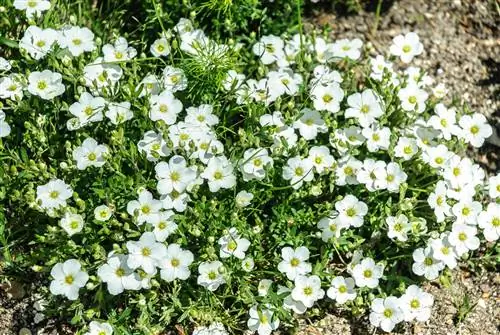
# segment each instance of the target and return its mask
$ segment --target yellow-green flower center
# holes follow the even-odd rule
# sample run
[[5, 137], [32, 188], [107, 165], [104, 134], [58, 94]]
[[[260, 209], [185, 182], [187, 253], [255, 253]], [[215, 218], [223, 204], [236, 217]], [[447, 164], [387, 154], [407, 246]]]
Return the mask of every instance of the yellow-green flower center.
[[48, 86], [46, 82], [42, 80], [37, 83], [37, 88], [40, 90], [45, 90]]

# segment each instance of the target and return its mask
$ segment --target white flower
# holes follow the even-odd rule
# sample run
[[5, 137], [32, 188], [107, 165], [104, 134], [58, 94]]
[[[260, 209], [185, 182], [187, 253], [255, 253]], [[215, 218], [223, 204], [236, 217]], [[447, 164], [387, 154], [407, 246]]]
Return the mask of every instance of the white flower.
[[439, 99], [443, 99], [448, 93], [448, 89], [447, 89], [445, 84], [444, 83], [440, 83], [431, 89], [434, 96], [435, 97]]
[[101, 206], [97, 206], [94, 210], [94, 214], [95, 220], [100, 221], [106, 221], [110, 219], [113, 213], [112, 209], [109, 207], [105, 205], [99, 205]]
[[341, 276], [336, 276], [331, 282], [331, 287], [327, 291], [327, 296], [338, 303], [343, 304], [348, 301], [356, 298], [357, 294], [355, 290], [355, 282], [353, 278], [345, 278]]
[[168, 156], [171, 152], [167, 145], [166, 141], [163, 138], [162, 133], [157, 133], [153, 131], [147, 131], [144, 135], [142, 140], [137, 143], [139, 152], [143, 152], [147, 154], [147, 159], [154, 162], [158, 160], [160, 157], [164, 157]]
[[221, 188], [228, 189], [233, 188], [236, 184], [236, 177], [233, 172], [233, 166], [226, 157], [222, 156], [219, 157], [215, 157], [209, 160], [208, 164], [201, 176], [201, 177], [209, 181], [208, 182], [209, 188], [211, 192], [218, 192]]
[[431, 314], [431, 310], [434, 302], [434, 298], [431, 294], [427, 293], [417, 286], [415, 285], [410, 285], [405, 292], [399, 299], [400, 306], [404, 316], [404, 321], [411, 321], [416, 320], [420, 322], [424, 322], [430, 319]]
[[246, 83], [248, 87], [248, 96], [253, 99], [257, 102], [263, 102], [267, 106], [272, 102], [276, 100], [280, 92], [275, 88], [271, 87], [269, 80], [266, 78], [260, 79], [262, 80], [257, 81], [253, 79], [249, 79]]
[[178, 226], [173, 220], [174, 213], [170, 210], [165, 211], [160, 211], [158, 215], [158, 220], [153, 223], [154, 228], [153, 232], [158, 242], [163, 242], [176, 230]]
[[5, 121], [5, 114], [1, 109], [0, 111], [0, 138], [6, 137], [11, 133], [11, 129], [10, 125], [6, 122]]
[[193, 133], [195, 148], [192, 147], [190, 142], [190, 149], [192, 153], [190, 157], [192, 159], [199, 159], [203, 164], [207, 164], [209, 160], [218, 155], [223, 154], [224, 150], [224, 146], [222, 142], [216, 139], [216, 135], [206, 128], [206, 132], [204, 134], [201, 126], [197, 128], [200, 130], [200, 134]]
[[86, 138], [82, 143], [82, 145], [74, 149], [72, 155], [77, 164], [77, 168], [80, 170], [85, 170], [88, 166], [101, 167], [105, 164], [105, 159], [109, 152], [109, 148], [105, 145], [99, 145], [95, 139], [91, 138]]
[[383, 179], [377, 176], [382, 182], [381, 188], [387, 188], [390, 192], [399, 193], [400, 185], [406, 181], [408, 176], [401, 168], [399, 164], [394, 162], [387, 164], [387, 165], [384, 177], [386, 179]]
[[346, 226], [359, 227], [363, 225], [364, 216], [368, 213], [368, 206], [363, 202], [358, 200], [355, 196], [348, 194], [342, 200], [335, 202], [335, 208], [339, 214], [338, 215], [338, 219], [341, 224]]
[[291, 247], [284, 247], [281, 251], [281, 255], [283, 260], [278, 264], [278, 269], [281, 273], [285, 273], [288, 279], [293, 280], [300, 275], [305, 275], [311, 272], [312, 268], [311, 264], [306, 261], [309, 259], [309, 250], [305, 247], [297, 247], [294, 251]]
[[332, 44], [331, 50], [332, 56], [336, 58], [349, 58], [353, 60], [359, 59], [361, 53], [361, 49], [363, 42], [357, 38], [352, 40], [346, 39], [341, 39]]
[[254, 269], [255, 265], [254, 259], [250, 257], [246, 257], [242, 262], [242, 264], [241, 264], [244, 271], [249, 272], [250, 272]]
[[460, 201], [454, 205], [453, 205], [452, 209], [452, 213], [456, 216], [456, 223], [462, 223], [472, 225], [477, 225], [477, 218], [479, 214], [482, 210], [482, 204], [476, 201], [472, 201], [472, 199], [467, 199], [469, 200], [464, 200]]
[[123, 71], [118, 64], [109, 63], [105, 63], [101, 57], [98, 57], [95, 61], [85, 66], [83, 70], [83, 77], [85, 81], [86, 86], [92, 89], [92, 91], [100, 92], [107, 88], [113, 89], [123, 75]]
[[[493, 176], [488, 179], [487, 188], [489, 193], [490, 198], [495, 199], [500, 197], [500, 174], [495, 175], [497, 176]], [[1, 116], [0, 119], [1, 121]]]
[[273, 281], [268, 279], [263, 279], [261, 280], [260, 280], [257, 288], [259, 297], [260, 296], [267, 296], [268, 293], [273, 283]]
[[276, 94], [279, 95], [287, 94], [292, 96], [298, 94], [299, 88], [303, 81], [303, 79], [301, 75], [293, 72], [290, 68], [279, 68], [279, 71], [272, 71], [268, 73], [269, 83], [271, 88], [277, 91]]
[[371, 58], [370, 61], [372, 71], [370, 75], [370, 77], [376, 80], [380, 81], [383, 79], [384, 71], [386, 71], [390, 73], [393, 73], [392, 66], [393, 66], [391, 62], [386, 61], [385, 59], [382, 55], [378, 55], [374, 58]]
[[273, 63], [279, 60], [284, 57], [284, 53], [283, 48], [284, 48], [284, 44], [283, 40], [279, 37], [271, 35], [267, 35], [262, 37], [252, 48], [253, 53], [259, 57], [263, 64], [268, 65]]
[[237, 72], [233, 70], [229, 70], [227, 74], [222, 83], [224, 90], [227, 91], [237, 90], [244, 82], [246, 78], [244, 74], [237, 73]]
[[366, 186], [367, 190], [373, 193], [375, 190], [385, 188], [386, 186], [381, 179], [386, 179], [386, 163], [383, 161], [376, 161], [368, 157], [363, 163], [363, 168], [359, 172], [357, 176], [358, 181]]
[[446, 163], [444, 169], [443, 176], [446, 181], [448, 181], [452, 188], [459, 188], [464, 186], [472, 180], [473, 172], [473, 165], [471, 161], [467, 158], [462, 158], [457, 155], [453, 155]]
[[[324, 63], [331, 58], [331, 49], [332, 43], [328, 43], [322, 38], [318, 36], [317, 35], [314, 40], [309, 47], [310, 51], [315, 53], [316, 57], [316, 60], [321, 63]], [[300, 39], [299, 41], [299, 49], [300, 47]]]
[[81, 265], [77, 259], [70, 259], [62, 263], [55, 264], [51, 270], [51, 275], [53, 279], [50, 284], [50, 292], [55, 295], [64, 295], [70, 300], [76, 300], [78, 297], [80, 288], [84, 287], [89, 278], [88, 274], [84, 271], [81, 270]]
[[273, 165], [273, 159], [269, 155], [267, 148], [250, 148], [245, 151], [242, 159], [240, 165], [240, 169], [243, 175], [243, 179], [246, 181], [254, 179], [260, 180], [264, 179], [266, 173], [265, 169]]
[[489, 125], [485, 116], [478, 113], [476, 113], [471, 116], [469, 115], [465, 115], [460, 118], [459, 123], [462, 130], [460, 135], [469, 143], [475, 147], [480, 147], [484, 144], [484, 140], [492, 135], [492, 127]]
[[420, 88], [416, 85], [409, 85], [399, 90], [398, 94], [401, 104], [402, 109], [405, 111], [412, 112], [414, 111], [418, 113], [423, 113], [426, 107], [426, 102], [428, 98], [428, 93], [424, 90]]
[[91, 321], [89, 325], [89, 331], [83, 335], [111, 335], [113, 334], [113, 330], [112, 326], [108, 323], [105, 322], [101, 323], [95, 321]]
[[159, 210], [160, 211], [162, 207], [162, 202], [153, 198], [153, 196], [150, 192], [146, 190], [142, 190], [139, 194], [138, 200], [133, 200], [128, 202], [127, 207], [127, 212], [132, 216], [136, 217], [137, 223], [139, 226], [146, 222], [153, 224], [158, 221]]
[[46, 185], [37, 186], [37, 195], [36, 199], [39, 203], [42, 208], [48, 210], [55, 209], [66, 206], [66, 202], [72, 195], [73, 191], [70, 186], [63, 181], [59, 179], [49, 181]]
[[438, 146], [430, 147], [425, 147], [423, 151], [422, 158], [424, 161], [434, 168], [444, 168], [447, 162], [452, 156], [452, 154], [444, 144], [439, 144]]
[[101, 97], [93, 97], [89, 92], [85, 92], [81, 94], [78, 102], [73, 103], [69, 108], [69, 112], [78, 119], [79, 127], [83, 127], [89, 123], [94, 122], [102, 121], [103, 117], [102, 111], [103, 111], [106, 105], [106, 101]]
[[160, 194], [169, 194], [174, 190], [181, 193], [196, 179], [196, 169], [187, 166], [187, 163], [183, 156], [175, 155], [170, 158], [169, 163], [161, 162], [155, 166], [156, 176], [158, 180], [157, 189]]
[[375, 264], [374, 260], [368, 257], [363, 259], [360, 263], [356, 264], [353, 268], [352, 273], [357, 286], [360, 287], [376, 288], [379, 284], [379, 280], [383, 274], [384, 266], [379, 264]]
[[374, 91], [370, 89], [366, 89], [361, 93], [355, 93], [351, 95], [347, 98], [347, 102], [349, 107], [345, 112], [345, 118], [353, 118], [357, 119], [360, 125], [364, 127], [369, 127], [373, 123], [381, 116], [383, 115], [383, 112], [381, 104], [381, 99]]
[[480, 213], [478, 219], [478, 224], [483, 230], [483, 234], [486, 240], [492, 242], [497, 240], [500, 236], [500, 204], [494, 203], [489, 203], [486, 210]]
[[147, 74], [141, 81], [137, 86], [136, 91], [139, 91], [139, 97], [154, 95], [158, 95], [161, 91], [160, 82], [159, 78], [156, 75], [152, 74]]
[[65, 86], [62, 82], [62, 76], [60, 73], [54, 72], [47, 70], [41, 72], [35, 71], [30, 74], [28, 78], [28, 90], [31, 94], [36, 95], [43, 99], [47, 100], [51, 100], [56, 97], [63, 94], [65, 90]]
[[433, 83], [433, 79], [418, 67], [410, 66], [404, 72], [404, 74], [407, 78], [407, 85], [415, 85], [419, 87], [423, 88], [432, 84]]
[[287, 165], [283, 167], [283, 171], [282, 175], [285, 180], [290, 180], [290, 183], [293, 189], [299, 189], [302, 185], [304, 181], [307, 182], [311, 181], [314, 177], [314, 173], [313, 171], [314, 167], [309, 159], [302, 159], [297, 156], [287, 160]]
[[198, 269], [199, 275], [197, 279], [197, 283], [202, 286], [206, 288], [210, 291], [214, 291], [218, 289], [218, 287], [226, 282], [222, 274], [223, 270], [223, 264], [219, 261], [215, 261], [211, 262], [203, 262], [199, 264]]
[[324, 121], [321, 117], [320, 113], [314, 110], [307, 108], [301, 109], [301, 117], [293, 123], [294, 128], [299, 129], [299, 134], [307, 140], [312, 140], [316, 138], [319, 133], [325, 133], [328, 129]]
[[225, 329], [223, 324], [219, 322], [215, 322], [206, 327], [199, 327], [195, 328], [192, 334], [193, 335], [229, 335], [229, 334]]
[[12, 67], [11, 62], [8, 60], [2, 57], [0, 57], [0, 71], [9, 71]]
[[187, 208], [187, 203], [191, 200], [189, 196], [186, 192], [182, 193], [180, 193], [174, 190], [171, 194], [166, 195], [162, 195], [160, 198], [161, 201], [164, 209], [174, 209], [178, 212], [184, 212]]
[[259, 333], [257, 335], [269, 335], [275, 330], [279, 328], [280, 320], [276, 317], [275, 317], [273, 312], [269, 309], [259, 308], [258, 310], [257, 306], [253, 306], [249, 311], [249, 318], [247, 322], [247, 325], [250, 331]]
[[62, 219], [60, 221], [60, 225], [68, 234], [70, 236], [80, 232], [83, 228], [84, 224], [84, 220], [82, 216], [81, 215], [68, 212], [66, 212]]
[[8, 76], [0, 78], [0, 99], [10, 99], [12, 100], [19, 99], [19, 100], [23, 98], [23, 84], [21, 80], [21, 76], [18, 74], [12, 74]]
[[428, 200], [428, 203], [431, 208], [433, 208], [438, 222], [443, 222], [447, 216], [451, 216], [451, 206], [447, 202], [447, 189], [445, 181], [438, 181], [435, 188], [434, 192], [430, 193]]
[[436, 115], [431, 116], [428, 122], [428, 124], [437, 130], [441, 131], [442, 136], [446, 140], [450, 140], [452, 135], [456, 135], [459, 134], [460, 130], [456, 123], [456, 111], [452, 108], [448, 109], [441, 102], [434, 107], [434, 111]]
[[220, 238], [218, 242], [220, 246], [220, 258], [227, 258], [233, 256], [239, 259], [245, 259], [245, 253], [251, 244], [250, 241], [244, 238], [241, 238], [236, 228], [232, 226], [227, 234]]
[[409, 160], [418, 152], [418, 148], [416, 140], [412, 138], [402, 137], [400, 137], [394, 149], [394, 153], [395, 157], [400, 157], [404, 159], [405, 160]]
[[308, 308], [301, 302], [293, 299], [291, 294], [291, 290], [287, 287], [280, 285], [278, 285], [278, 289], [277, 294], [280, 295], [285, 293], [289, 293], [288, 294], [283, 300], [283, 308], [287, 310], [293, 310], [295, 313], [300, 314], [304, 314]]
[[238, 192], [238, 193], [235, 198], [236, 205], [241, 208], [244, 207], [249, 206], [254, 196], [253, 194], [243, 190], [243, 191]]
[[163, 84], [166, 90], [168, 90], [172, 92], [181, 91], [187, 88], [187, 79], [182, 69], [176, 68], [171, 66], [167, 66], [163, 71]]
[[151, 274], [155, 273], [157, 265], [166, 257], [166, 248], [164, 244], [156, 242], [155, 235], [151, 232], [144, 232], [138, 241], [130, 241], [125, 244], [129, 253], [127, 264], [132, 269], [142, 268], [146, 273]]
[[121, 293], [125, 290], [139, 290], [141, 287], [140, 278], [138, 274], [133, 271], [127, 264], [127, 256], [119, 254], [110, 253], [106, 263], [100, 266], [97, 271], [97, 274], [102, 281], [107, 284], [107, 289], [111, 295], [117, 295]]
[[105, 116], [110, 120], [112, 124], [117, 125], [127, 121], [133, 118], [134, 114], [131, 110], [131, 104], [127, 100], [123, 102], [113, 102], [108, 104], [108, 109], [105, 113]]
[[275, 133], [271, 135], [273, 138], [273, 144], [271, 148], [273, 153], [279, 152], [286, 156], [288, 155], [290, 149], [295, 147], [297, 145], [298, 137], [295, 132], [293, 127], [284, 126], [283, 127], [277, 128]]
[[363, 163], [352, 156], [347, 155], [339, 161], [339, 164], [336, 170], [336, 185], [341, 186], [348, 184], [352, 185], [355, 184], [359, 184], [357, 179], [357, 175], [363, 166]]
[[319, 221], [317, 225], [321, 232], [322, 241], [326, 242], [332, 238], [332, 237], [339, 238], [341, 234], [341, 230], [349, 227], [341, 224], [338, 218], [338, 213], [335, 211], [331, 211], [328, 216], [324, 217]]
[[302, 302], [307, 308], [312, 307], [316, 301], [321, 299], [324, 297], [325, 293], [323, 289], [321, 289], [321, 281], [319, 277], [315, 275], [309, 276], [297, 275], [294, 280], [294, 287], [292, 291], [291, 295], [294, 300]]
[[479, 248], [480, 242], [476, 236], [477, 232], [477, 228], [473, 226], [468, 225], [459, 223], [454, 223], [451, 231], [448, 237], [449, 242], [455, 249], [457, 256], [461, 256], [466, 253], [470, 250], [476, 250]]
[[408, 219], [404, 214], [401, 214], [396, 217], [392, 216], [387, 217], [386, 220], [389, 229], [388, 233], [388, 237], [392, 239], [397, 239], [398, 241], [405, 242], [408, 238], [407, 233], [412, 230], [412, 226]]
[[94, 51], [96, 47], [94, 41], [94, 34], [89, 29], [85, 27], [80, 27], [75, 26], [63, 29], [60, 33], [58, 42], [61, 48], [68, 48], [69, 52], [75, 57], [79, 56], [85, 52], [89, 52]]
[[42, 12], [50, 9], [51, 5], [50, 0], [14, 0], [13, 5], [15, 9], [21, 10], [25, 10], [27, 18], [33, 18], [33, 16], [41, 16]]
[[151, 96], [149, 100], [150, 104], [150, 109], [149, 116], [152, 121], [156, 121], [160, 120], [164, 121], [168, 125], [176, 124], [177, 116], [182, 110], [183, 106], [180, 100], [176, 99], [172, 92], [168, 91], [164, 91], [159, 95]]
[[191, 124], [202, 126], [206, 126], [208, 127], [213, 126], [219, 123], [219, 118], [213, 114], [213, 105], [209, 104], [203, 104], [197, 107], [190, 107], [186, 109], [187, 114], [185, 118], [185, 122]]
[[440, 238], [434, 239], [430, 239], [429, 244], [431, 246], [433, 253], [433, 257], [438, 260], [443, 262], [447, 266], [451, 269], [455, 268], [457, 265], [457, 255], [455, 251], [453, 246], [449, 243], [449, 233], [442, 233]]
[[366, 144], [369, 152], [376, 152], [380, 150], [380, 149], [384, 150], [388, 150], [390, 145], [391, 130], [387, 127], [371, 126], [362, 130], [362, 135], [367, 139]]
[[19, 47], [25, 50], [34, 60], [39, 60], [46, 56], [51, 50], [54, 43], [58, 38], [58, 34], [55, 30], [51, 29], [42, 29], [36, 26], [29, 26], [26, 30], [23, 36], [19, 42]]
[[404, 63], [410, 63], [414, 57], [420, 55], [423, 51], [423, 44], [420, 42], [419, 37], [416, 33], [412, 32], [403, 35], [399, 35], [393, 38], [393, 43], [390, 47], [390, 52], [392, 55], [400, 57], [401, 61]]
[[154, 41], [150, 48], [150, 52], [152, 53], [154, 57], [164, 57], [169, 55], [171, 50], [170, 46], [167, 39], [165, 38], [161, 38]]
[[319, 111], [327, 111], [331, 113], [336, 113], [340, 111], [340, 104], [344, 97], [344, 92], [340, 86], [337, 82], [333, 82], [326, 86], [318, 85], [313, 88], [310, 93], [313, 100], [313, 104], [315, 109]]
[[373, 326], [380, 327], [384, 332], [389, 332], [393, 330], [396, 324], [400, 323], [404, 319], [404, 315], [399, 305], [400, 304], [398, 298], [391, 296], [384, 299], [380, 298], [376, 298], [372, 301], [371, 308], [371, 312], [369, 316], [370, 322]]
[[191, 265], [194, 260], [194, 255], [188, 250], [182, 249], [179, 245], [174, 243], [169, 245], [166, 251], [166, 255], [159, 261], [160, 273], [162, 279], [168, 282], [174, 281], [176, 279], [185, 280], [189, 278], [190, 274], [189, 266]]
[[314, 146], [310, 148], [308, 158], [313, 165], [317, 173], [321, 173], [328, 170], [332, 168], [335, 161], [334, 157], [330, 153], [328, 146]]
[[324, 86], [328, 86], [332, 83], [337, 82], [335, 83], [340, 83], [344, 80], [341, 75], [338, 71], [332, 70], [326, 65], [317, 65], [313, 70], [314, 79], [312, 79], [310, 83], [310, 87], [314, 87], [320, 85]]
[[105, 62], [125, 61], [133, 59], [137, 54], [136, 48], [129, 47], [127, 40], [123, 37], [119, 37], [114, 44], [106, 44], [102, 47], [103, 57]]
[[416, 274], [420, 276], [424, 276], [427, 280], [434, 280], [439, 276], [439, 272], [444, 269], [445, 265], [444, 263], [434, 258], [432, 249], [430, 246], [425, 248], [419, 248], [414, 251], [412, 256], [414, 261], [412, 267], [412, 271]]

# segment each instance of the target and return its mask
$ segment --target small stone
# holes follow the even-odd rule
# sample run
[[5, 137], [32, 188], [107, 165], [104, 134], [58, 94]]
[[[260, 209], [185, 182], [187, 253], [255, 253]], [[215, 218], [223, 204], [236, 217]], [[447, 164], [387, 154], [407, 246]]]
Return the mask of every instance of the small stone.
[[486, 309], [486, 303], [484, 299], [479, 299], [477, 302], [477, 306], [481, 308]]

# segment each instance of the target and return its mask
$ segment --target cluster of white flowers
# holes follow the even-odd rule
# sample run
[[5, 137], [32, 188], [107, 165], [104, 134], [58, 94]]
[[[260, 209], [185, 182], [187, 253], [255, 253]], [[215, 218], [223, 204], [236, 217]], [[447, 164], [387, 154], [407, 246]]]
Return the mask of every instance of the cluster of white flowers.
[[[500, 234], [500, 175], [486, 179], [485, 172], [468, 158], [462, 158], [448, 149], [447, 143], [463, 142], [478, 148], [493, 131], [481, 114], [463, 115], [440, 102], [446, 89], [417, 68], [408, 66], [403, 72], [381, 54], [369, 60], [370, 76], [381, 89], [365, 88], [355, 91], [342, 86], [349, 74], [342, 71], [342, 62], [361, 63], [363, 44], [359, 39], [344, 39], [329, 43], [324, 38], [294, 35], [290, 40], [270, 35], [261, 38], [251, 49], [260, 60], [264, 75], [257, 80], [230, 69], [220, 86], [226, 96], [239, 106], [258, 105], [263, 113], [243, 117], [254, 120], [260, 137], [250, 145], [234, 149], [234, 142], [226, 141], [220, 130], [224, 112], [218, 104], [182, 100], [190, 83], [183, 69], [170, 65], [163, 67], [161, 76], [148, 72], [134, 88], [137, 96], [147, 109], [147, 114], [134, 113], [132, 101], [116, 99], [127, 63], [138, 55], [123, 36], [102, 47], [101, 54], [83, 67], [78, 100], [68, 104], [67, 130], [71, 131], [90, 130], [106, 117], [115, 128], [132, 119], [145, 119], [154, 129], [140, 132], [141, 140], [133, 144], [153, 166], [157, 195], [142, 186], [134, 196], [126, 195], [126, 209], [103, 204], [92, 207], [94, 221], [105, 223], [118, 212], [134, 223], [137, 239], [124, 241], [120, 252], [110, 251], [97, 267], [97, 280], [105, 284], [110, 295], [150, 289], [157, 275], [165, 282], [186, 281], [192, 276], [192, 268], [197, 266], [197, 285], [213, 293], [224, 285], [229, 287], [235, 260], [242, 271], [251, 272], [258, 266], [254, 251], [259, 248], [246, 227], [231, 223], [217, 236], [218, 252], [200, 259], [179, 240], [175, 243], [168, 241], [170, 237], [183, 232], [178, 216], [188, 215], [201, 190], [213, 198], [230, 189], [236, 210], [259, 205], [252, 192], [256, 185], [263, 188], [278, 181], [277, 190], [301, 191], [321, 180], [328, 180], [328, 186], [342, 191], [316, 225], [321, 245], [335, 245], [343, 237], [376, 227], [398, 246], [415, 240], [419, 233], [428, 229], [424, 220], [402, 206], [408, 202], [404, 193], [416, 184], [410, 172], [415, 161], [426, 166], [437, 177], [427, 201], [438, 223], [450, 223], [451, 229], [431, 232], [431, 238], [413, 252], [413, 272], [430, 280], [436, 279], [445, 267], [454, 268], [462, 255], [479, 248], [478, 226], [487, 241], [497, 241]], [[278, 308], [301, 314], [326, 297], [340, 304], [348, 304], [359, 295], [376, 291], [384, 280], [385, 260], [364, 256], [356, 249], [344, 273], [319, 273], [307, 244], [289, 242], [279, 249], [282, 259], [264, 270], [276, 272], [276, 278], [259, 280], [257, 295], [248, 311], [248, 329], [261, 335], [270, 334], [280, 326]], [[93, 32], [84, 27], [70, 26], [57, 30], [29, 25], [20, 41], [19, 47], [34, 60], [41, 60], [57, 49], [67, 57], [98, 56]], [[434, 297], [412, 284], [400, 297], [375, 298], [371, 303], [370, 322], [388, 332], [401, 321], [426, 321], [430, 316]], [[35, 207], [58, 219], [61, 229], [71, 237], [88, 229], [85, 223], [91, 220], [69, 202], [71, 198], [78, 199], [71, 186], [60, 179], [54, 178], [36, 189]], [[189, 20], [182, 18], [175, 28], [154, 41], [149, 50], [154, 57], [167, 58], [177, 46], [188, 57], [203, 58], [206, 52], [219, 55], [229, 52], [230, 47], [211, 40]], [[44, 70], [25, 75], [13, 72], [0, 78], [0, 99], [22, 100], [27, 92], [35, 98], [51, 101], [64, 94], [67, 88], [60, 73]], [[75, 301], [89, 280], [83, 260], [69, 259], [52, 266], [50, 292]], [[85, 139], [70, 152], [78, 170], [105, 168], [114, 153], [111, 147], [85, 134]], [[416, 33], [394, 37], [389, 53], [406, 64], [424, 51]], [[401, 195], [399, 212], [386, 211], [376, 222], [366, 223], [374, 210], [369, 200], [372, 195]], [[47, 0], [30, 1], [16, 0], [13, 5], [30, 16], [39, 15], [51, 6]], [[210, 325], [197, 327], [192, 334], [228, 334], [222, 323], [214, 322]], [[111, 324], [92, 321], [87, 334], [113, 334]], [[304, 76], [295, 66], [300, 55], [315, 65], [310, 76]], [[11, 129], [0, 109], [0, 138], [9, 136]], [[298, 106], [291, 99], [286, 108], [277, 107], [284, 99], [307, 96]], [[267, 298], [274, 289], [280, 300], [278, 305], [270, 304]], [[10, 62], [0, 58], [0, 72], [10, 71]], [[486, 191], [492, 200], [485, 208], [481, 202]], [[386, 101], [384, 90], [395, 92], [393, 101]], [[313, 185], [310, 193], [318, 197], [323, 191]]]
[[395, 325], [403, 321], [411, 321], [416, 320], [422, 322], [427, 321], [430, 317], [434, 300], [433, 296], [427, 293], [417, 286], [415, 285], [410, 285], [402, 296], [398, 298], [393, 296], [390, 296], [386, 298], [376, 298], [372, 301], [371, 308], [371, 312], [369, 316], [370, 322], [374, 325], [379, 327], [386, 332], [392, 331]]

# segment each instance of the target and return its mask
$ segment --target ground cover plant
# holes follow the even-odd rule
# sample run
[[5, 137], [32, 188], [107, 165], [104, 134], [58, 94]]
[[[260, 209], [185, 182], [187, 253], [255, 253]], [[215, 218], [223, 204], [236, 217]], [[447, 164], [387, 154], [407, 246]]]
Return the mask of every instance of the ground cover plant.
[[[468, 144], [479, 148], [492, 131], [485, 118], [458, 102], [445, 107], [446, 88], [421, 70], [410, 65], [414, 57], [423, 57], [424, 47], [413, 32], [396, 37], [383, 55], [369, 56], [371, 46], [358, 39], [332, 41], [318, 32], [305, 34], [297, 15], [297, 25], [281, 31], [228, 29], [219, 16], [238, 23], [263, 9], [248, 1], [248, 12], [239, 13], [227, 2], [207, 2], [201, 16], [171, 10], [173, 5], [144, 2], [143, 24], [134, 30], [117, 19], [126, 17], [128, 8], [109, 17], [98, 11], [106, 9], [81, 2], [13, 1], [1, 9], [2, 20], [9, 30], [0, 40], [2, 50], [0, 87], [1, 193], [2, 270], [7, 278], [39, 278], [40, 309], [45, 317], [59, 317], [81, 334], [149, 334], [177, 328], [188, 334], [267, 333], [294, 328], [296, 314], [314, 316], [332, 308], [348, 309], [357, 315], [368, 313], [372, 324], [388, 332], [400, 323], [424, 321], [431, 317], [433, 297], [420, 288], [422, 282], [443, 276], [484, 243], [492, 250], [500, 232], [500, 176], [490, 177], [464, 153]], [[282, 13], [292, 13], [296, 4], [291, 2]]]

